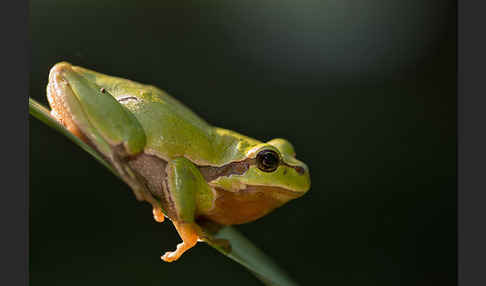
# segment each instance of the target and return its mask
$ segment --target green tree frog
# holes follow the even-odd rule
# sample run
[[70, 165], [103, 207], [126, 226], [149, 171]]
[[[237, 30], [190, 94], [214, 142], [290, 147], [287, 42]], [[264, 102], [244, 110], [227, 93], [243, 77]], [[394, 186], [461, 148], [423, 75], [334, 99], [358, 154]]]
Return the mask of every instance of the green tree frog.
[[296, 158], [293, 146], [286, 140], [278, 138], [267, 142], [263, 142], [223, 128], [213, 127], [174, 98], [153, 86], [103, 74], [62, 62], [55, 65], [50, 71], [47, 93], [52, 115], [72, 133], [91, 146], [110, 163], [124, 181], [131, 187], [137, 199], [146, 201], [152, 205], [154, 219], [160, 223], [166, 218], [171, 220], [182, 240], [175, 251], [165, 253], [161, 258], [167, 262], [175, 261], [186, 251], [196, 245], [197, 241], [209, 241], [213, 239], [201, 226], [204, 220], [222, 226], [246, 223], [258, 219], [281, 205], [306, 193], [310, 187], [310, 177], [308, 167]]

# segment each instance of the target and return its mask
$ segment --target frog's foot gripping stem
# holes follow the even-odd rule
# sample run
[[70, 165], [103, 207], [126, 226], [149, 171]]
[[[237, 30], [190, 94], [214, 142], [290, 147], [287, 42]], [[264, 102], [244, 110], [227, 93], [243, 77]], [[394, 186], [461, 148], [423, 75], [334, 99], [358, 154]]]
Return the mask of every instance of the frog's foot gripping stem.
[[212, 221], [202, 219], [198, 221], [198, 225], [203, 229], [203, 233], [200, 235], [199, 240], [207, 243], [212, 246], [217, 248], [222, 251], [226, 253], [230, 253], [232, 248], [230, 243], [227, 239], [217, 238], [215, 236], [224, 226], [216, 223]]
[[202, 233], [200, 229], [195, 223], [183, 223], [185, 222], [180, 223], [173, 220], [173, 223], [181, 238], [183, 242], [178, 244], [176, 250], [172, 252], [167, 252], [160, 258], [166, 262], [172, 262], [176, 260], [186, 251], [195, 246], [198, 241], [199, 237], [198, 233]]

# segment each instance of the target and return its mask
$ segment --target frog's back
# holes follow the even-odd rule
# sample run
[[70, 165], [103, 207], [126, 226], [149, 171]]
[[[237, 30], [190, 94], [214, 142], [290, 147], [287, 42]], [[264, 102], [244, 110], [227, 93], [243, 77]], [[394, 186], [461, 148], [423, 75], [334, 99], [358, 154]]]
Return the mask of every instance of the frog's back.
[[230, 161], [236, 161], [244, 159], [244, 154], [241, 150], [246, 150], [250, 146], [260, 143], [259, 141], [228, 130], [213, 127], [177, 100], [158, 88], [117, 77], [110, 76], [82, 68], [76, 67], [84, 76], [106, 90], [133, 113], [141, 124], [145, 132], [147, 141], [144, 153], [153, 154], [167, 161], [182, 156], [199, 165], [206, 165], [221, 166]]
[[150, 88], [142, 92], [137, 97], [123, 95], [123, 94], [117, 96], [117, 100], [128, 108], [137, 118], [143, 127], [147, 137], [147, 150], [167, 159], [174, 158], [178, 156], [188, 155], [195, 152], [199, 152], [202, 157], [210, 156], [213, 149], [212, 142], [214, 138], [213, 128], [207, 123], [175, 99], [155, 88]]

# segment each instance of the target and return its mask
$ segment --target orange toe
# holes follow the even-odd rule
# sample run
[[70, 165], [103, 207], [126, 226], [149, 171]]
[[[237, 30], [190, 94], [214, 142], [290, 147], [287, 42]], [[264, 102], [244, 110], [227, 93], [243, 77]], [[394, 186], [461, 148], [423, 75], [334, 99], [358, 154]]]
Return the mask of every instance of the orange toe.
[[153, 214], [154, 218], [157, 222], [161, 223], [165, 220], [165, 216], [164, 214], [160, 208], [153, 208]]

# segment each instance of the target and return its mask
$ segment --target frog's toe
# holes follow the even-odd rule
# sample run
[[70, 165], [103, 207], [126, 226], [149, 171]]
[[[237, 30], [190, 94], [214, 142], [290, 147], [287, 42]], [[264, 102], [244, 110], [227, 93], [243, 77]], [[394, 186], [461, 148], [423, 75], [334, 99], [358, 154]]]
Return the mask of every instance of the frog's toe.
[[176, 250], [172, 252], [167, 252], [160, 258], [166, 262], [172, 262], [178, 260], [183, 253], [194, 246], [196, 244], [197, 240], [192, 243], [190, 242], [183, 242], [178, 244]]
[[180, 250], [183, 243], [181, 243], [177, 246], [177, 250], [172, 252], [167, 252], [160, 258], [166, 262], [172, 262], [178, 260], [182, 253]]
[[154, 207], [153, 210], [153, 214], [155, 221], [161, 223], [165, 220], [165, 216], [161, 209], [158, 207]]
[[161, 255], [161, 259], [165, 261], [166, 262], [172, 262], [176, 260], [174, 252], [166, 252], [162, 257]]

